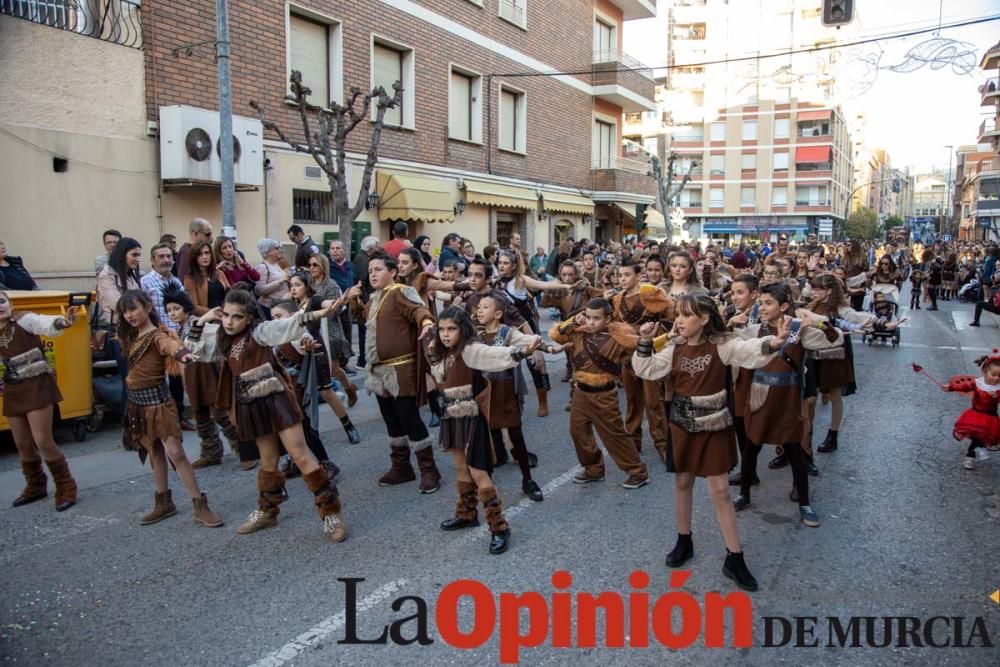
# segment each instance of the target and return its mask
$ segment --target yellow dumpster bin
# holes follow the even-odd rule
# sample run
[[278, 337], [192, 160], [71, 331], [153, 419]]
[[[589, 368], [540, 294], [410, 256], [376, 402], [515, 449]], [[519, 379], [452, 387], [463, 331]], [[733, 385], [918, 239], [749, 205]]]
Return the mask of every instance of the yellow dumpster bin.
[[[45, 348], [45, 355], [50, 365], [54, 367], [57, 383], [63, 398], [57, 407], [62, 420], [77, 420], [74, 426], [74, 435], [78, 441], [84, 440], [87, 432], [86, 418], [92, 413], [93, 399], [89, 317], [86, 308], [77, 307], [77, 317], [73, 326], [65, 330], [56, 338], [42, 338]], [[15, 310], [34, 312], [43, 315], [66, 315], [70, 306], [70, 291], [7, 291]], [[0, 410], [0, 431], [8, 430], [10, 426]], [[2, 406], [2, 389], [0, 389], [0, 409]]]

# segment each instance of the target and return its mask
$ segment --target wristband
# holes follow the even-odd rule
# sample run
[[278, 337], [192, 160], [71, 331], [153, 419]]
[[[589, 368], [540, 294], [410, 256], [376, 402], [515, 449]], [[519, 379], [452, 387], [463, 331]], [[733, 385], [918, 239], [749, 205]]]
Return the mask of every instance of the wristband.
[[649, 357], [653, 355], [653, 339], [639, 339], [637, 346], [637, 355], [643, 357]]

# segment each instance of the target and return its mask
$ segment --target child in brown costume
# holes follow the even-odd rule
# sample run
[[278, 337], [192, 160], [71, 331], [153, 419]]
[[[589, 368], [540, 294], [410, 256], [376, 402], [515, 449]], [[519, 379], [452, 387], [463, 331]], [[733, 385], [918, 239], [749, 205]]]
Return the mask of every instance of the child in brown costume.
[[585, 469], [574, 477], [574, 482], [580, 484], [603, 481], [605, 474], [603, 458], [593, 434], [596, 429], [615, 464], [628, 476], [622, 487], [635, 490], [648, 484], [648, 470], [640, 458], [634, 440], [625, 432], [619, 406], [616, 381], [631, 352], [608, 331], [612, 306], [604, 298], [596, 298], [589, 301], [584, 312], [551, 328], [549, 335], [554, 342], [567, 345], [573, 356], [575, 391], [572, 398], [570, 418], [570, 431], [579, 463]]
[[63, 400], [51, 368], [45, 359], [43, 343], [38, 336], [56, 337], [75, 322], [75, 309], [70, 309], [65, 317], [40, 315], [28, 312], [14, 311], [8, 293], [0, 290], [0, 364], [3, 368], [3, 415], [7, 418], [18, 452], [26, 486], [13, 503], [14, 508], [47, 497], [47, 480], [39, 453], [48, 466], [56, 486], [56, 511], [63, 511], [73, 506], [77, 499], [77, 486], [65, 458], [52, 435], [53, 406]]
[[[222, 309], [214, 309], [203, 315], [191, 330], [186, 341], [194, 352], [210, 359], [223, 358], [215, 405], [228, 411], [241, 439], [256, 440], [261, 456], [258, 478], [258, 507], [236, 531], [243, 535], [276, 525], [280, 504], [287, 499], [284, 476], [278, 470], [279, 442], [285, 447], [302, 473], [323, 523], [324, 532], [332, 542], [341, 542], [347, 537], [337, 486], [307, 447], [301, 423], [303, 416], [290, 381], [283, 368], [274, 360], [272, 348], [299, 338], [305, 333], [305, 324], [330, 316], [344, 300], [326, 302], [321, 310], [303, 312], [284, 320], [262, 321], [253, 297], [244, 290], [233, 290], [227, 294]], [[203, 335], [205, 324], [222, 319], [216, 340]]]
[[458, 495], [455, 516], [441, 523], [442, 530], [450, 531], [477, 526], [477, 498], [483, 504], [492, 537], [488, 551], [494, 555], [503, 553], [509, 545], [510, 529], [504, 517], [500, 498], [490, 476], [494, 462], [494, 450], [490, 440], [489, 427], [479, 401], [489, 405], [489, 399], [482, 394], [487, 387], [483, 372], [499, 372], [513, 368], [540, 346], [541, 340], [539, 336], [524, 337], [525, 347], [499, 347], [485, 345], [475, 340], [475, 330], [467, 313], [459, 307], [448, 307], [441, 314], [434, 340], [427, 342], [427, 353], [435, 380], [443, 394], [443, 416], [438, 438], [444, 450], [451, 452], [457, 475], [456, 480]]
[[[541, 306], [545, 308], [555, 308], [559, 311], [561, 322], [570, 319], [585, 309], [587, 302], [591, 299], [603, 296], [605, 290], [595, 286], [577, 286], [580, 280], [575, 263], [571, 260], [565, 260], [559, 267], [559, 282], [565, 289], [557, 292], [549, 291], [542, 293]], [[567, 350], [566, 355], [566, 369], [563, 381], [568, 383], [572, 378], [573, 371], [571, 352]], [[566, 406], [566, 411], [570, 411], [571, 405], [571, 396]], [[570, 388], [572, 397], [573, 387]]]
[[154, 509], [140, 518], [140, 525], [152, 524], [177, 514], [168, 485], [167, 458], [194, 502], [194, 521], [209, 527], [217, 527], [223, 524], [222, 518], [209, 509], [206, 496], [199, 488], [194, 471], [181, 444], [182, 436], [179, 417], [166, 383], [167, 372], [180, 373], [179, 362], [193, 362], [194, 357], [181, 343], [173, 332], [162, 326], [147, 294], [139, 290], [129, 290], [123, 294], [116, 307], [119, 316], [118, 333], [127, 362], [125, 421], [126, 448], [138, 451], [141, 462], [149, 456], [156, 486]]
[[770, 362], [789, 334], [789, 323], [783, 322], [774, 336], [744, 341], [726, 331], [714, 301], [708, 296], [683, 295], [676, 300], [673, 331], [664, 338], [670, 340], [660, 352], [653, 354], [656, 323], [645, 323], [640, 327], [638, 348], [632, 362], [636, 374], [644, 379], [659, 379], [670, 375], [675, 392], [671, 404], [670, 424], [675, 470], [675, 508], [678, 533], [677, 543], [665, 559], [668, 567], [677, 568], [695, 555], [691, 538], [692, 494], [696, 475], [706, 478], [727, 551], [723, 572], [745, 590], [757, 590], [757, 583], [745, 564], [727, 478], [729, 471], [737, 461], [732, 417], [727, 406], [730, 380], [728, 366], [759, 368]]

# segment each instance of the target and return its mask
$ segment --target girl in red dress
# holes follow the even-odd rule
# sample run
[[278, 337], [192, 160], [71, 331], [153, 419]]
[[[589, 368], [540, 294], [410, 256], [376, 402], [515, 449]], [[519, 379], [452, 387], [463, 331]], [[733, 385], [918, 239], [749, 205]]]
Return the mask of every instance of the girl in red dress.
[[988, 457], [986, 450], [1000, 448], [1000, 417], [998, 417], [998, 403], [1000, 403], [1000, 350], [994, 349], [991, 354], [975, 360], [982, 373], [981, 377], [958, 376], [951, 379], [948, 384], [942, 387], [945, 391], [965, 393], [972, 393], [972, 406], [960, 415], [953, 428], [953, 435], [957, 441], [968, 438], [970, 442], [963, 465], [968, 470], [974, 470], [977, 457], [984, 459]]

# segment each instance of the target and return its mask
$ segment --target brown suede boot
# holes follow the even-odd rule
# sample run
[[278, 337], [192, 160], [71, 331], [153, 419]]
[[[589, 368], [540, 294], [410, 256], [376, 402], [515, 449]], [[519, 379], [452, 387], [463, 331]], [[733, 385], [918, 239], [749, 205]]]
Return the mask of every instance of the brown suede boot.
[[245, 522], [236, 529], [238, 534], [247, 534], [277, 525], [277, 517], [280, 511], [279, 505], [289, 498], [285, 489], [285, 477], [279, 471], [271, 471], [261, 468], [258, 472], [258, 509], [254, 510]]
[[355, 384], [348, 382], [345, 386], [345, 391], [348, 398], [348, 407], [353, 407], [357, 403], [358, 397], [357, 392], [357, 388]]
[[207, 502], [207, 495], [203, 492], [200, 498], [192, 498], [193, 508], [193, 518], [196, 523], [200, 523], [207, 527], [218, 527], [223, 526], [224, 522], [221, 516], [210, 509]]
[[155, 493], [155, 506], [151, 511], [141, 517], [139, 521], [140, 525], [148, 525], [156, 523], [166, 518], [176, 515], [177, 512], [176, 507], [172, 501], [171, 490], [161, 493]]
[[337, 487], [334, 481], [329, 476], [325, 468], [321, 467], [305, 475], [303, 479], [307, 486], [314, 494], [314, 501], [320, 516], [324, 523], [324, 532], [330, 541], [336, 543], [344, 541], [347, 536], [347, 528], [343, 519], [342, 508]]
[[509, 525], [504, 517], [501, 500], [495, 487], [488, 487], [478, 490], [478, 496], [484, 507], [484, 513], [492, 535], [489, 550], [491, 554], [496, 555], [505, 552], [509, 546], [510, 532]]
[[549, 412], [548, 407], [548, 391], [543, 388], [538, 388], [536, 389], [538, 404], [537, 417], [543, 417], [547, 416]]
[[442, 530], [450, 531], [479, 526], [477, 510], [477, 488], [474, 482], [456, 481], [458, 496], [455, 511], [455, 516], [442, 522], [440, 526]]
[[29, 461], [21, 461], [22, 472], [26, 481], [26, 485], [21, 493], [13, 502], [13, 507], [18, 507], [47, 497], [47, 477], [44, 472], [41, 460]]
[[77, 485], [71, 473], [65, 457], [60, 457], [59, 459], [46, 462], [51, 473], [56, 487], [55, 496], [56, 511], [64, 511], [76, 504], [77, 498]]
[[421, 475], [419, 486], [420, 493], [425, 494], [432, 494], [439, 490], [440, 487], [441, 477], [436, 465], [432, 446], [429, 443], [416, 451], [416, 456]]
[[378, 480], [379, 486], [391, 486], [416, 480], [416, 475], [410, 461], [410, 448], [405, 437], [390, 438], [392, 467]]

